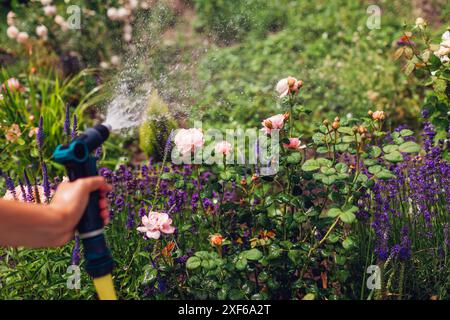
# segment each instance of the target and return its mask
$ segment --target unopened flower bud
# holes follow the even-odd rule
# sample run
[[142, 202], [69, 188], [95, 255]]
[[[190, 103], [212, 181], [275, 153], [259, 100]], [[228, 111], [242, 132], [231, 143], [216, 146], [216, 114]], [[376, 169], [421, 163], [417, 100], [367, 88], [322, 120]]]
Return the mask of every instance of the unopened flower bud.
[[340, 118], [339, 117], [335, 117], [334, 121], [336, 122], [340, 122]]
[[323, 122], [324, 127], [325, 126], [328, 126], [329, 124], [329, 122], [326, 118]]
[[259, 178], [257, 174], [253, 174], [252, 178], [251, 179], [253, 183], [255, 181], [258, 180], [258, 178]]
[[332, 124], [332, 128], [335, 130], [337, 130], [340, 126], [340, 125], [339, 121], [334, 121]]
[[247, 180], [244, 178], [243, 178], [240, 183], [242, 186], [248, 185], [247, 184]]

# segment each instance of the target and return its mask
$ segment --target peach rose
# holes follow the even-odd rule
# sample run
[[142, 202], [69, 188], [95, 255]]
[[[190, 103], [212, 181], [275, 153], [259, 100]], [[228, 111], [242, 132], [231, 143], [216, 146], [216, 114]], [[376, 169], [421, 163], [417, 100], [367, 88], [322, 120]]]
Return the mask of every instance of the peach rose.
[[306, 147], [306, 145], [301, 145], [301, 140], [298, 138], [289, 138], [289, 144], [284, 144], [283, 142], [283, 147], [287, 149], [294, 150], [298, 150], [305, 149]]
[[210, 236], [210, 241], [211, 245], [216, 246], [221, 246], [223, 242], [224, 238], [219, 234], [215, 234]]
[[278, 93], [280, 98], [284, 97], [285, 96], [290, 93], [296, 93], [303, 84], [304, 83], [300, 80], [296, 80], [298, 79], [289, 76], [289, 77], [279, 80], [275, 88]]
[[263, 128], [262, 130], [267, 134], [271, 134], [272, 130], [275, 129], [282, 129], [284, 125], [284, 121], [286, 120], [287, 116], [283, 114], [278, 114], [266, 119], [262, 122]]

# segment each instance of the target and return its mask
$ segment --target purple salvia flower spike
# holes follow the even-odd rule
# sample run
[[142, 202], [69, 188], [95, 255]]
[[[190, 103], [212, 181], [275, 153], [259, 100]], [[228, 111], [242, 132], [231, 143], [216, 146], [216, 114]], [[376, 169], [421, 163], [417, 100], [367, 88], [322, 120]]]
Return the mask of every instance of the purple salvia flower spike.
[[42, 150], [45, 136], [44, 132], [43, 123], [43, 117], [41, 116], [39, 120], [39, 124], [38, 129], [36, 136], [38, 148], [41, 156], [42, 158]]
[[73, 115], [73, 123], [71, 137], [73, 141], [78, 135], [78, 128], [77, 119], [76, 115]]
[[42, 168], [43, 182], [43, 186], [44, 194], [46, 198], [46, 202], [48, 203], [50, 202], [51, 190], [49, 180], [47, 167], [45, 163], [46, 162], [42, 162]]
[[26, 170], [24, 170], [24, 179], [27, 190], [26, 195], [27, 202], [34, 202], [33, 189], [33, 187], [26, 172]]
[[66, 106], [65, 115], [64, 128], [64, 132], [68, 138], [71, 134], [70, 123], [70, 107], [68, 103]]
[[13, 196], [14, 200], [18, 200], [17, 198], [17, 194], [16, 192], [14, 183], [11, 177], [7, 176], [6, 179], [6, 186], [9, 191], [10, 191]]

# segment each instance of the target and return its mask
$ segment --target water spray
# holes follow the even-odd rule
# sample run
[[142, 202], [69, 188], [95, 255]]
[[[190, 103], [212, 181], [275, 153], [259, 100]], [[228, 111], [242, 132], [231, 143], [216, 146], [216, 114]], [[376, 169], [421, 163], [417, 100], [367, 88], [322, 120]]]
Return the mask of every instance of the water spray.
[[[90, 194], [88, 205], [77, 227], [78, 234], [83, 244], [84, 252], [84, 256], [86, 260], [86, 271], [93, 279], [94, 285], [101, 300], [117, 300], [111, 275], [113, 267], [113, 261], [103, 233], [103, 221], [100, 215], [99, 200], [99, 191], [95, 191]], [[66, 145], [59, 145], [54, 152], [53, 157], [55, 161], [62, 164], [66, 167], [70, 181], [74, 181], [78, 179], [98, 175], [96, 163], [97, 158], [90, 154], [103, 144], [109, 136], [111, 130], [111, 126], [105, 124], [101, 124], [88, 129], [70, 143]]]

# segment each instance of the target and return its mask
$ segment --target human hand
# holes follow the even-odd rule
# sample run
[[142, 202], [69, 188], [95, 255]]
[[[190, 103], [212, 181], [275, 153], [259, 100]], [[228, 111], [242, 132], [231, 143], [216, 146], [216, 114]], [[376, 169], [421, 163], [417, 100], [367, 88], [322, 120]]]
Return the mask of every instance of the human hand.
[[106, 192], [112, 190], [111, 186], [107, 184], [103, 177], [91, 177], [78, 180], [74, 182], [60, 184], [50, 204], [51, 205], [24, 203], [16, 201], [5, 201], [0, 199], [0, 246], [48, 247], [56, 247], [64, 245], [73, 238], [75, 229], [83, 214], [88, 203], [90, 193], [97, 190], [100, 190], [100, 198], [99, 202], [100, 214], [103, 219], [105, 224], [108, 223], [109, 215], [107, 208]]
[[99, 190], [100, 194], [99, 206], [100, 210], [100, 214], [106, 225], [109, 221], [108, 205], [106, 197], [106, 193], [112, 190], [111, 185], [107, 184], [104, 178], [99, 176], [93, 177], [79, 179], [73, 182], [65, 183], [60, 184], [57, 189], [49, 206], [55, 211], [56, 218], [60, 223], [59, 227], [61, 231], [61, 234], [56, 241], [58, 243], [64, 244], [72, 239], [74, 234], [74, 231], [85, 210], [89, 200], [89, 196], [91, 192]]

